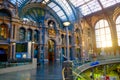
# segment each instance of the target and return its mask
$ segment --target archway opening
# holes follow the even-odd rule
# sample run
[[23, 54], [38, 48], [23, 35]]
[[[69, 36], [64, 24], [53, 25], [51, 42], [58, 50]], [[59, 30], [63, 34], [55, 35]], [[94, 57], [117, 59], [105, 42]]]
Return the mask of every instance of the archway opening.
[[55, 59], [55, 42], [52, 40], [48, 40], [48, 60], [49, 62], [53, 62]]

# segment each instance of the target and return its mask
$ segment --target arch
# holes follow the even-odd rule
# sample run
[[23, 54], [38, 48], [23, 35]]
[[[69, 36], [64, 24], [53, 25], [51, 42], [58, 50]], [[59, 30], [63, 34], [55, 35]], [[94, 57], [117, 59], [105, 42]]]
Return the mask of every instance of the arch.
[[118, 7], [114, 10], [113, 17], [113, 21], [116, 21], [117, 18], [120, 14], [120, 8]]
[[2, 8], [4, 9], [0, 9], [0, 16], [3, 16], [12, 17], [12, 14], [10, 10], [6, 9]]
[[54, 39], [49, 39], [48, 42], [48, 61], [51, 62], [55, 61], [56, 59], [56, 46], [55, 48], [56, 44], [56, 43]]

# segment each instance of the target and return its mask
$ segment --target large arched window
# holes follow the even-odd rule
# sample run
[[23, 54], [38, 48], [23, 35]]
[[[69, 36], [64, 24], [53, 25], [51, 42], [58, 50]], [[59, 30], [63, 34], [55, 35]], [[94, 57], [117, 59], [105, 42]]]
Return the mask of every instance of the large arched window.
[[8, 38], [8, 34], [9, 34], [8, 30], [8, 26], [7, 25], [3, 23], [3, 24], [0, 25], [0, 40], [4, 40]]
[[120, 46], [120, 16], [118, 16], [116, 20], [116, 28], [118, 41], [118, 46]]
[[30, 29], [28, 29], [27, 34], [27, 39], [28, 41], [32, 41], [32, 30]]
[[95, 28], [96, 42], [97, 49], [98, 48], [111, 47], [112, 47], [111, 34], [108, 22], [106, 20], [102, 19], [103, 20], [100, 20], [96, 23]]
[[19, 40], [21, 41], [25, 41], [25, 29], [24, 28], [20, 28], [19, 33]]

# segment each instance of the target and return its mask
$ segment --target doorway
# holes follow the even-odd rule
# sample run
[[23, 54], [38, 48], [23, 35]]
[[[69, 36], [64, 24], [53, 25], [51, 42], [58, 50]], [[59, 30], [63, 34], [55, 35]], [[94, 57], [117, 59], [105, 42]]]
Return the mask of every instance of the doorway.
[[48, 40], [48, 60], [49, 62], [53, 62], [55, 59], [55, 42], [52, 40]]

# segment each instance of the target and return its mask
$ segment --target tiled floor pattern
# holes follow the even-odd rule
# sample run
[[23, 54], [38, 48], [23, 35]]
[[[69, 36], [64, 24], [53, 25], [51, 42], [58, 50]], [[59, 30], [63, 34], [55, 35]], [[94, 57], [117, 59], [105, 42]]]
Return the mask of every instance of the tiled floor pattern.
[[62, 71], [61, 73], [62, 69], [62, 63], [58, 62], [54, 63], [44, 63], [37, 67], [39, 68], [36, 69], [28, 70], [16, 72], [14, 72], [3, 74], [0, 75], [0, 80], [62, 80], [62, 73], [61, 75]]

